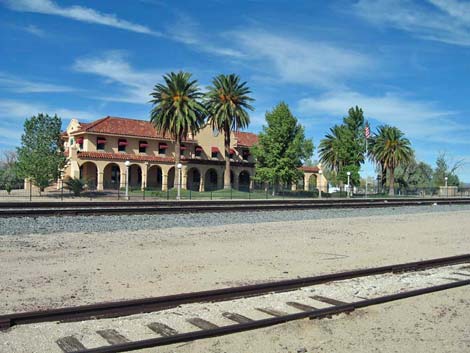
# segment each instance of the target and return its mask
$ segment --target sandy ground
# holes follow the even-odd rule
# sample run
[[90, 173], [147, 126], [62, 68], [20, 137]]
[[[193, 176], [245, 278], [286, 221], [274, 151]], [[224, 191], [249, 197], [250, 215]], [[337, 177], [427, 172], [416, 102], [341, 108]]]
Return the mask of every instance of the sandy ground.
[[[0, 236], [0, 313], [41, 308], [153, 296], [319, 274], [357, 268], [461, 254], [470, 252], [470, 210], [450, 213], [399, 215], [233, 225], [198, 228], [176, 228], [128, 233], [24, 235], [20, 236]], [[158, 352], [429, 352], [470, 352], [470, 313], [469, 288], [464, 288], [427, 296], [423, 299], [414, 299], [359, 311], [349, 316], [342, 316], [335, 319], [310, 322], [306, 320], [258, 331], [188, 344], [178, 348], [159, 349]]]

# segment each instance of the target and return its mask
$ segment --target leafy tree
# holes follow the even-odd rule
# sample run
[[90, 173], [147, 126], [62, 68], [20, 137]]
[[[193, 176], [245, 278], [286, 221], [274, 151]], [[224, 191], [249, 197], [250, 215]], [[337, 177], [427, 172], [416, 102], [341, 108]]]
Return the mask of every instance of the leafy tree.
[[445, 177], [448, 177], [447, 184], [449, 186], [459, 186], [460, 182], [459, 178], [455, 173], [462, 165], [463, 161], [458, 161], [450, 167], [449, 164], [451, 163], [448, 159], [445, 153], [441, 152], [438, 156], [436, 162], [436, 167], [432, 179], [435, 187], [444, 186], [445, 184]]
[[389, 182], [389, 195], [394, 195], [395, 173], [395, 169], [399, 166], [410, 162], [413, 157], [413, 151], [411, 148], [411, 143], [398, 128], [386, 125], [379, 127], [378, 131], [372, 140], [373, 142], [371, 146], [371, 154], [374, 160], [385, 169], [388, 174]]
[[290, 111], [288, 105], [281, 101], [271, 112], [266, 112], [266, 119], [267, 125], [263, 125], [263, 130], [259, 135], [258, 144], [251, 149], [256, 159], [256, 178], [261, 181], [267, 182], [271, 182], [275, 188], [281, 183], [291, 184], [295, 182], [303, 176], [303, 172], [297, 169], [302, 165], [304, 161], [311, 157], [313, 152], [313, 142], [309, 139], [305, 139], [304, 129]]
[[364, 161], [365, 148], [364, 125], [365, 122], [362, 109], [357, 106], [349, 109], [348, 116], [343, 118], [343, 124], [339, 125], [335, 125], [320, 143], [319, 150], [320, 161], [336, 175], [335, 178], [341, 185], [347, 182], [347, 171], [351, 171], [351, 177], [350, 181], [352, 185], [359, 185], [360, 181], [359, 171], [361, 165]]
[[225, 149], [224, 154], [225, 160], [224, 183], [224, 188], [227, 189], [231, 187], [230, 178], [230, 139], [231, 131], [236, 131], [247, 127], [250, 122], [249, 116], [247, 110], [255, 110], [249, 103], [255, 100], [248, 95], [252, 92], [246, 85], [246, 82], [240, 83], [240, 78], [234, 74], [228, 75], [220, 75], [214, 78], [206, 96], [206, 104], [209, 115], [209, 121], [213, 128], [224, 132], [224, 141]]
[[431, 166], [423, 162], [417, 162], [413, 155], [411, 160], [407, 163], [398, 166], [395, 171], [395, 177], [396, 183], [402, 187], [406, 188], [421, 187], [430, 187], [432, 184], [433, 170]]
[[17, 164], [19, 176], [29, 179], [42, 191], [60, 176], [60, 170], [64, 167], [66, 160], [61, 139], [61, 120], [56, 114], [52, 117], [46, 114], [39, 114], [25, 121], [24, 126], [24, 133], [21, 138], [21, 147], [17, 148], [18, 160]]
[[153, 105], [150, 120], [158, 131], [164, 134], [168, 134], [175, 139], [175, 171], [180, 161], [180, 155], [181, 141], [188, 138], [189, 134], [193, 135], [199, 131], [204, 121], [206, 111], [204, 106], [201, 102], [203, 95], [198, 86], [196, 80], [191, 80], [191, 73], [181, 71], [177, 73], [172, 72], [163, 76], [165, 84], [156, 84], [151, 95], [154, 98], [150, 101]]

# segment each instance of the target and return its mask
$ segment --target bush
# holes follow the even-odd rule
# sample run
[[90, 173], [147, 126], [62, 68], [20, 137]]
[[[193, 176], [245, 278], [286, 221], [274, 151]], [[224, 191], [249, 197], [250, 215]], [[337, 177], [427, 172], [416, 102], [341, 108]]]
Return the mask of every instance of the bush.
[[80, 196], [83, 191], [84, 191], [85, 187], [86, 181], [78, 178], [73, 178], [69, 177], [64, 181], [65, 187], [66, 189], [70, 190], [73, 194], [75, 196]]

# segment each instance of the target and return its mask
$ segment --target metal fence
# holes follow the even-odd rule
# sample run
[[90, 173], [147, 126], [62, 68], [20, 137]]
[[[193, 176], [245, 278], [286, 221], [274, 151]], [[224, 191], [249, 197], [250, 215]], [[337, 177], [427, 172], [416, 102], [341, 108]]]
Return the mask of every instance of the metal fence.
[[[77, 195], [67, 188], [65, 184], [59, 183], [59, 185], [49, 187], [42, 191], [36, 187], [29, 185], [25, 188], [23, 184], [13, 186], [11, 190], [0, 187], [0, 201], [37, 201], [41, 200], [48, 201], [95, 200], [176, 200], [178, 195], [177, 187], [173, 185], [157, 185], [145, 187], [130, 185], [126, 188], [115, 185], [98, 185], [86, 184], [83, 190]], [[318, 188], [310, 187], [308, 191], [301, 188], [295, 190], [290, 187], [275, 187], [271, 185], [255, 183], [253, 186], [241, 185], [237, 188], [231, 187], [226, 189], [211, 185], [206, 185], [204, 191], [200, 191], [200, 185], [188, 185], [180, 190], [180, 200], [254, 199], [291, 199], [299, 198], [308, 199], [331, 198], [378, 198], [391, 197], [386, 190], [369, 189], [366, 195], [365, 189], [356, 188], [348, 192], [347, 187], [342, 190], [327, 192], [319, 192]], [[403, 188], [397, 187], [393, 197], [458, 197], [470, 197], [470, 188], [446, 188], [425, 187]]]

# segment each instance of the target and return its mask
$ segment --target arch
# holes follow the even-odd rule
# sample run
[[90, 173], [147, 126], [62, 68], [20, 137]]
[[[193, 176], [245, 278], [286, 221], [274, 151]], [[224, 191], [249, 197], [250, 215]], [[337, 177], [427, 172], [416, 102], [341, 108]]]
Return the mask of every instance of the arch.
[[140, 188], [142, 184], [142, 171], [141, 167], [137, 164], [133, 164], [129, 166], [129, 178], [128, 180], [130, 189], [131, 188]]
[[189, 190], [195, 191], [199, 191], [201, 178], [201, 174], [198, 168], [192, 167], [187, 172], [187, 183], [186, 188]]
[[163, 178], [163, 174], [162, 169], [161, 167], [157, 165], [152, 165], [154, 166], [149, 167], [147, 177], [147, 186], [150, 188], [158, 190], [162, 190]]
[[218, 175], [216, 170], [212, 168], [206, 171], [204, 181], [204, 187], [205, 191], [209, 191], [216, 190], [217, 188], [218, 182], [217, 184], [218, 179]]
[[168, 170], [167, 185], [168, 183], [167, 188], [170, 189], [175, 187], [175, 167], [172, 167]]
[[110, 163], [105, 166], [105, 167], [103, 171], [103, 183], [104, 189], [118, 189], [120, 188], [121, 178], [121, 173], [119, 165], [115, 163]]
[[84, 180], [88, 186], [88, 187], [93, 189], [96, 188], [98, 179], [98, 169], [95, 163], [89, 161], [84, 163], [80, 166], [79, 173], [79, 178]]
[[308, 183], [309, 191], [311, 191], [317, 189], [317, 176], [316, 174], [312, 174], [308, 179]]
[[239, 178], [239, 190], [244, 191], [249, 191], [250, 185], [250, 174], [248, 171], [244, 170], [242, 171], [241, 171], [238, 178]]

